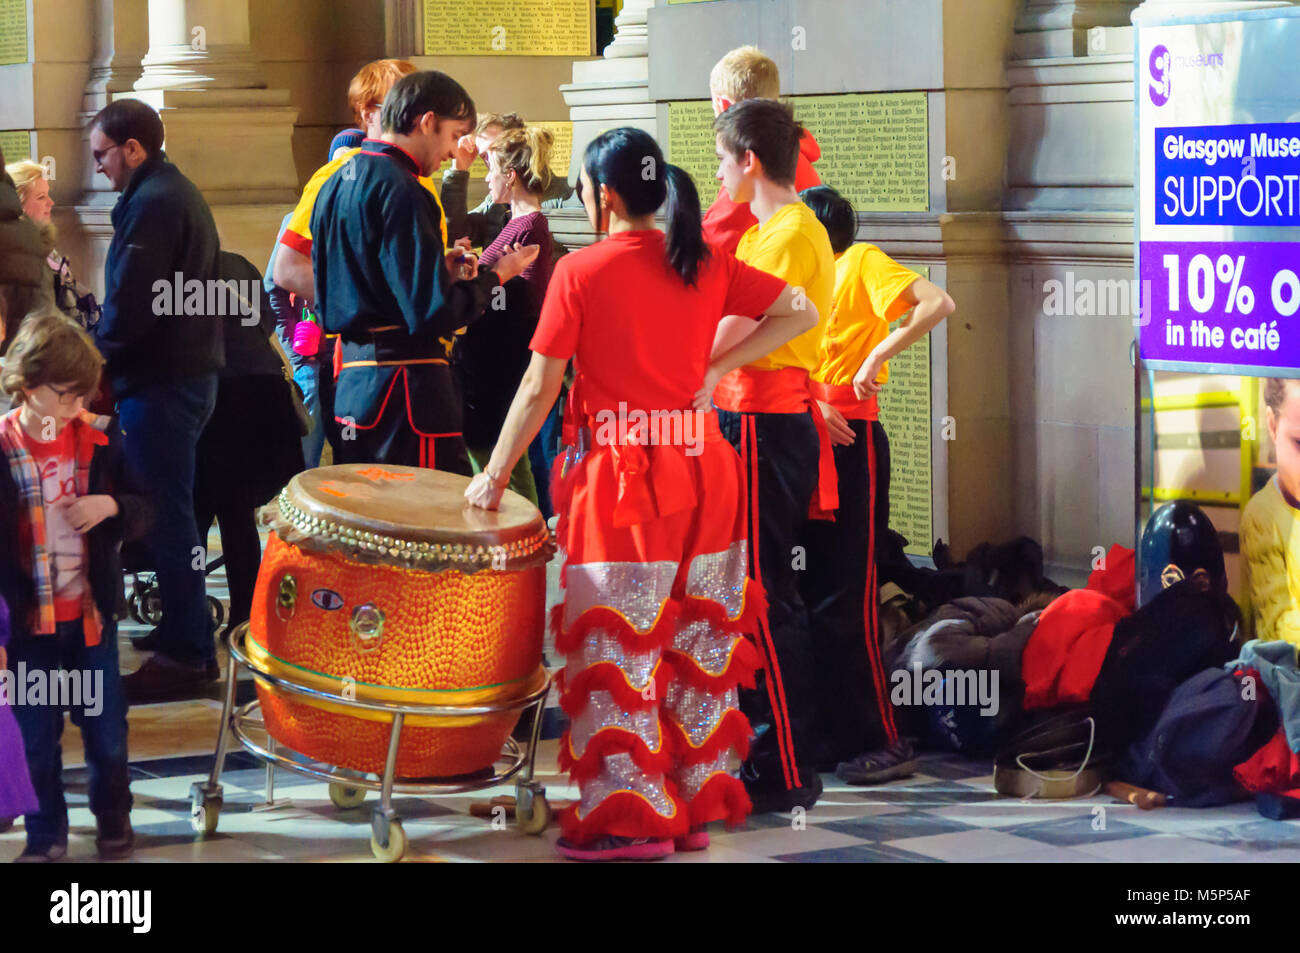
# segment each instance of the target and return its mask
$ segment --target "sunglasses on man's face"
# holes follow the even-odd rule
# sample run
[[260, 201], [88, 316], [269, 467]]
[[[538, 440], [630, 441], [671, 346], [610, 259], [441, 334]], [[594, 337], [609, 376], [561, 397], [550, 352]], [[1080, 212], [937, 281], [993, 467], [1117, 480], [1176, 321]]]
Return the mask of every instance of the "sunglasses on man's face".
[[122, 144], [119, 143], [102, 150], [92, 150], [92, 157], [97, 165], [101, 165], [104, 158], [112, 151], [121, 147]]

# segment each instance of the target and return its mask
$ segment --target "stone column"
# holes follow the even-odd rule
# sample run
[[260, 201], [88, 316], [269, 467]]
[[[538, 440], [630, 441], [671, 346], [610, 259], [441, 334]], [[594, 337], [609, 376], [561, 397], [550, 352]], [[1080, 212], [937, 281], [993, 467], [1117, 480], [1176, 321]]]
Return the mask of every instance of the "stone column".
[[73, 260], [79, 278], [102, 293], [100, 278], [108, 245], [112, 237], [110, 214], [117, 197], [106, 177], [97, 173], [90, 156], [89, 122], [116, 94], [129, 93], [141, 73], [141, 61], [148, 51], [148, 0], [92, 0], [94, 46], [79, 116], [80, 139], [75, 159], [79, 195], [72, 197], [76, 206], [61, 210], [60, 233], [61, 250]]
[[265, 88], [266, 84], [250, 45], [248, 0], [149, 0], [149, 51], [142, 63], [144, 74], [134, 85], [137, 90], [172, 89]]
[[663, 142], [656, 116], [656, 105], [649, 92], [649, 55], [647, 15], [656, 0], [625, 0], [623, 10], [616, 20], [616, 36], [600, 59], [574, 62], [573, 67], [573, 82], [560, 87], [574, 125], [570, 181], [576, 180], [582, 155], [588, 143], [606, 129], [626, 125], [643, 128]]
[[1131, 47], [1130, 15], [1141, 0], [1029, 0], [1016, 18], [1012, 52], [1012, 60], [1025, 60], [1052, 57], [1096, 55], [1107, 50], [1113, 51]]
[[272, 247], [280, 220], [298, 197], [299, 186], [292, 145], [298, 110], [290, 104], [290, 90], [268, 88], [250, 43], [249, 0], [148, 0], [148, 51], [133, 90], [113, 94], [113, 98], [130, 97], [143, 100], [159, 111], [166, 127], [166, 154], [203, 193], [216, 219], [224, 248], [241, 253], [262, 268]]
[[648, 10], [654, 6], [655, 0], [625, 0], [622, 10], [615, 19], [615, 38], [602, 54], [607, 58], [641, 57], [648, 55], [648, 31], [647, 20]]
[[1134, 11], [1133, 22], [1140, 23], [1146, 19], [1182, 15], [1211, 14], [1225, 12], [1242, 12], [1259, 9], [1296, 6], [1294, 0], [1146, 0]]

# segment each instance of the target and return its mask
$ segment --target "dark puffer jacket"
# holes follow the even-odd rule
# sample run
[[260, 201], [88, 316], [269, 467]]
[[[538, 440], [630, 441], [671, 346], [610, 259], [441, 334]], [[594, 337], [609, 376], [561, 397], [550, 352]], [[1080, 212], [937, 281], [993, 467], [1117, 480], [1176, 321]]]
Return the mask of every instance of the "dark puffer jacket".
[[[37, 227], [23, 215], [21, 202], [11, 179], [0, 171], [0, 309], [4, 317], [4, 332], [0, 344], [1, 355], [23, 317], [43, 303], [52, 303], [52, 292], [48, 279], [49, 269], [45, 262], [48, 251]], [[0, 170], [4, 160], [0, 155]]]
[[979, 715], [975, 706], [938, 706], [913, 704], [896, 709], [907, 733], [916, 735], [932, 744], [973, 754], [989, 753], [1014, 729], [1020, 718], [1024, 687], [1021, 669], [1021, 655], [1038, 622], [1039, 612], [1021, 613], [1014, 604], [996, 597], [963, 597], [943, 605], [888, 646], [884, 653], [885, 666], [891, 670], [891, 685], [897, 686], [901, 679], [914, 679], [914, 667], [919, 665], [921, 671], [956, 671], [997, 674], [997, 714]]

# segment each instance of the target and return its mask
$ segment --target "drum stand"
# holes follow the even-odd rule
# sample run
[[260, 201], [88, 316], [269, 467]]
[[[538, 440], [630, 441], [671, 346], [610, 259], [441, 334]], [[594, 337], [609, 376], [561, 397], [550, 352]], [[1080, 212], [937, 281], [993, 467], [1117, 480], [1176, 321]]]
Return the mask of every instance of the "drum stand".
[[[364, 701], [308, 687], [267, 671], [249, 658], [245, 648], [248, 623], [243, 623], [231, 633], [222, 719], [212, 771], [208, 780], [191, 785], [191, 825], [198, 835], [215, 833], [223, 800], [220, 778], [232, 737], [267, 766], [267, 803], [273, 801], [274, 769], [280, 767], [329, 784], [329, 798], [340, 810], [361, 807], [369, 790], [380, 791], [380, 801], [371, 811], [371, 848], [376, 858], [387, 863], [402, 859], [408, 841], [399, 816], [391, 804], [395, 793], [427, 796], [475, 791], [500, 785], [516, 777], [516, 826], [524, 833], [537, 836], [547, 828], [552, 814], [543, 786], [533, 778], [549, 681], [532, 694], [509, 703], [486, 705], [407, 705]], [[304, 698], [390, 715], [392, 725], [383, 774], [379, 778], [336, 766], [320, 765], [286, 756], [272, 738], [264, 746], [249, 736], [249, 728], [265, 730], [258, 699], [235, 708], [237, 676], [240, 667], [248, 668], [257, 682]], [[507, 739], [490, 777], [463, 780], [397, 781], [395, 771], [403, 725], [407, 716], [459, 717], [496, 714], [533, 711], [529, 745], [523, 749], [514, 737]]]

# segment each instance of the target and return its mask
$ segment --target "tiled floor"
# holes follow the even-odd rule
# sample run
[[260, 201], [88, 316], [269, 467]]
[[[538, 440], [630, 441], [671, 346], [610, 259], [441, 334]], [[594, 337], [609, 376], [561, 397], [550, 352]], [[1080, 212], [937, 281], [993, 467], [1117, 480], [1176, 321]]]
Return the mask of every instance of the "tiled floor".
[[[807, 815], [754, 816], [743, 830], [725, 833], [718, 825], [708, 852], [673, 855], [668, 862], [1099, 862], [1233, 861], [1292, 862], [1300, 860], [1300, 822], [1265, 821], [1250, 803], [1203, 810], [1169, 808], [1145, 812], [1102, 796], [1067, 802], [1020, 801], [996, 797], [988, 763], [930, 754], [915, 777], [876, 788], [851, 788], [826, 775], [826, 795]], [[232, 755], [223, 776], [224, 804], [217, 833], [201, 840], [191, 831], [189, 787], [209, 771], [221, 712], [215, 687], [209, 699], [133, 708], [130, 713], [137, 862], [370, 861], [368, 807], [341, 812], [330, 803], [326, 785], [285, 771], [277, 772], [275, 805], [264, 805], [265, 768], [241, 750]], [[470, 803], [513, 792], [505, 788], [430, 799], [399, 797], [394, 800], [411, 844], [406, 859], [414, 861], [557, 861], [555, 828], [536, 838], [470, 815]], [[93, 819], [88, 810], [78, 731], [70, 726], [65, 736], [66, 775], [73, 832], [69, 855], [73, 861], [94, 859]], [[576, 795], [556, 773], [554, 740], [544, 743], [537, 766], [553, 803]], [[19, 854], [24, 840], [21, 823], [0, 838], [0, 863]], [[144, 630], [130, 624], [123, 629], [123, 669], [130, 672], [140, 661], [125, 639]], [[224, 598], [223, 581], [218, 574], [208, 591]]]
[[[1250, 802], [1211, 810], [1167, 809], [1144, 812], [1101, 796], [1065, 803], [1007, 800], [994, 795], [986, 765], [931, 755], [914, 778], [871, 789], [847, 787], [828, 776], [825, 798], [804, 816], [772, 815], [753, 817], [742, 831], [713, 831], [713, 846], [706, 853], [674, 855], [668, 862], [943, 862], [966, 861], [1027, 862], [1213, 862], [1234, 861], [1293, 862], [1300, 859], [1300, 822], [1274, 822], [1259, 818]], [[368, 806], [343, 812], [329, 802], [326, 785], [283, 771], [277, 773], [275, 805], [264, 804], [265, 769], [244, 752], [232, 756], [222, 780], [225, 801], [217, 834], [199, 840], [190, 829], [189, 786], [206, 777], [212, 754], [133, 761], [134, 822], [138, 835], [137, 862], [370, 861]], [[554, 828], [535, 838], [469, 815], [469, 805], [510, 788], [433, 798], [397, 797], [394, 802], [410, 839], [408, 861], [556, 861]], [[93, 860], [93, 819], [86, 808], [86, 769], [73, 767], [66, 772], [73, 831], [70, 859]], [[552, 801], [560, 802], [576, 793], [554, 772], [554, 741], [543, 744], [541, 775]], [[0, 838], [0, 861], [9, 860], [22, 849], [21, 825]]]

